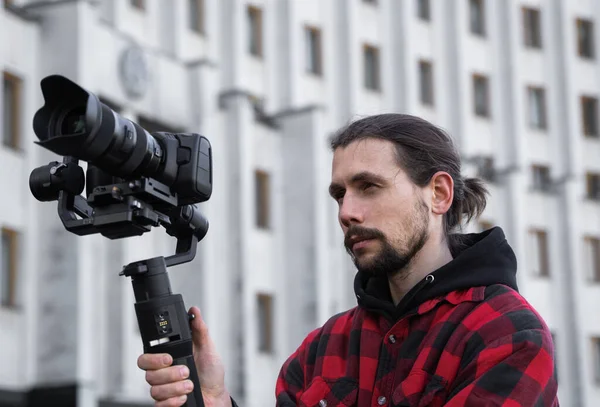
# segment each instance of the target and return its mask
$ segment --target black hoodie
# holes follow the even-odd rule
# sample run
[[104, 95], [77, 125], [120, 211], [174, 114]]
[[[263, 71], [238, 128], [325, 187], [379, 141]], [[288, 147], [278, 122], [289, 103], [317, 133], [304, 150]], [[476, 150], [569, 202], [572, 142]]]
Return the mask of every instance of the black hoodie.
[[554, 369], [552, 337], [547, 326], [537, 313], [516, 291], [516, 259], [500, 228], [494, 228], [483, 233], [465, 235], [464, 249], [454, 252], [452, 261], [429, 274], [409, 292], [396, 308], [392, 303], [386, 276], [374, 278], [358, 273], [355, 285], [359, 306], [332, 317], [321, 327], [311, 332], [284, 364], [278, 377], [276, 389], [278, 406], [370, 406], [374, 405], [399, 406], [533, 406], [558, 407], [557, 384]]
[[375, 277], [369, 274], [358, 272], [355, 277], [354, 288], [359, 305], [367, 310], [381, 314], [392, 322], [396, 321], [423, 302], [438, 297], [443, 296], [453, 291], [479, 286], [488, 286], [501, 283], [518, 291], [516, 279], [517, 262], [515, 254], [509, 245], [501, 228], [495, 227], [480, 233], [465, 234], [463, 249], [456, 254], [452, 261], [429, 274], [409, 291], [397, 306], [393, 305], [387, 276]]

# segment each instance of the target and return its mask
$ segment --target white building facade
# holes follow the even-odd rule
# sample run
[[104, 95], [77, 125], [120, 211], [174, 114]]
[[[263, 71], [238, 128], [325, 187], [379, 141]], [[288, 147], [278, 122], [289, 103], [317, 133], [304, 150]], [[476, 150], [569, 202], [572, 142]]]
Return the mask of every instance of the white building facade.
[[182, 294], [187, 307], [199, 305], [226, 366], [226, 385], [241, 406], [274, 405], [274, 385], [280, 366], [308, 333], [333, 315], [356, 305], [352, 285], [355, 271], [343, 247], [335, 204], [328, 196], [331, 156], [327, 143], [331, 133], [358, 116], [386, 112], [405, 112], [424, 117], [448, 130], [455, 138], [465, 162], [464, 173], [489, 179], [490, 201], [480, 223], [467, 226], [466, 231], [499, 224], [518, 256], [520, 290], [547, 321], [555, 337], [561, 405], [593, 407], [600, 403], [600, 97], [600, 3], [592, 0], [161, 0], [5, 0], [0, 12], [0, 64], [4, 78], [0, 101], [3, 141], [0, 147], [0, 225], [2, 229], [0, 335], [0, 407], [51, 405], [90, 407], [152, 406], [144, 374], [135, 363], [142, 350], [130, 280], [118, 274], [125, 263], [175, 252], [175, 240], [159, 228], [139, 238], [111, 241], [97, 235], [79, 238], [65, 230], [58, 217], [55, 204], [35, 201], [28, 187], [30, 171], [60, 158], [33, 144], [32, 116], [43, 104], [39, 80], [50, 74], [64, 75], [94, 93], [122, 115], [151, 130], [189, 131], [205, 135], [213, 146], [213, 196], [199, 207], [210, 222], [209, 234], [200, 242], [195, 260], [169, 270], [173, 292]]

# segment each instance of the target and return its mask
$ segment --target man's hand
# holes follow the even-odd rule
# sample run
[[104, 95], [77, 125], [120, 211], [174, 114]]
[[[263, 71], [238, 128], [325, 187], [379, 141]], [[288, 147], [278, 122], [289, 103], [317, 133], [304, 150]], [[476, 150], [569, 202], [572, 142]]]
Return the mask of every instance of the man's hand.
[[[201, 316], [200, 310], [196, 307], [192, 307], [190, 311], [195, 317], [191, 322], [195, 364], [197, 370], [204, 402], [206, 407], [221, 406], [231, 407], [231, 402], [229, 394], [225, 388], [224, 379], [224, 366], [208, 333], [208, 329]], [[138, 359], [138, 367], [146, 372], [146, 380], [151, 386], [151, 396], [156, 402], [155, 407], [178, 407], [185, 403], [187, 396], [193, 389], [193, 384], [189, 377], [188, 367], [180, 365], [172, 366], [173, 360], [169, 354], [143, 354]]]

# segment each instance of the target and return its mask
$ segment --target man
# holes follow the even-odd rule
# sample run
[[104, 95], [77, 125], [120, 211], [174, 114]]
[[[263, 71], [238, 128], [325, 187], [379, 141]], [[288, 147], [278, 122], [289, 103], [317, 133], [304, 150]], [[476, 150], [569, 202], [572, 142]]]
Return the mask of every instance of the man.
[[[337, 315], [308, 335], [283, 366], [276, 384], [277, 406], [558, 406], [553, 344], [548, 327], [531, 305], [516, 291], [516, 257], [499, 227], [476, 234], [459, 234], [456, 230], [470, 219], [479, 216], [485, 207], [487, 191], [479, 180], [461, 177], [460, 159], [450, 138], [441, 130], [425, 120], [403, 114], [383, 114], [356, 121], [338, 133], [331, 143], [334, 152], [330, 193], [339, 205], [339, 221], [345, 236], [344, 243], [358, 270], [354, 283], [358, 306]], [[196, 363], [207, 406], [231, 405], [232, 401], [224, 385], [224, 370], [197, 308], [192, 307]], [[176, 398], [189, 392], [183, 386], [188, 373], [170, 365], [170, 358], [162, 359], [162, 355], [141, 355], [138, 364], [144, 371], [157, 407], [180, 405], [185, 400]]]

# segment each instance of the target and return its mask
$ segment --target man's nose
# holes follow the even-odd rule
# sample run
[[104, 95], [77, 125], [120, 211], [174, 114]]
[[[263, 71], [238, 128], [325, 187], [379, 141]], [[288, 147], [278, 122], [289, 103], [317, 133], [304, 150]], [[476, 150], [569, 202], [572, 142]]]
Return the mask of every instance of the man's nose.
[[340, 222], [343, 226], [347, 228], [354, 224], [359, 224], [363, 222], [364, 218], [362, 209], [356, 200], [349, 197], [344, 197], [339, 209], [339, 216]]

